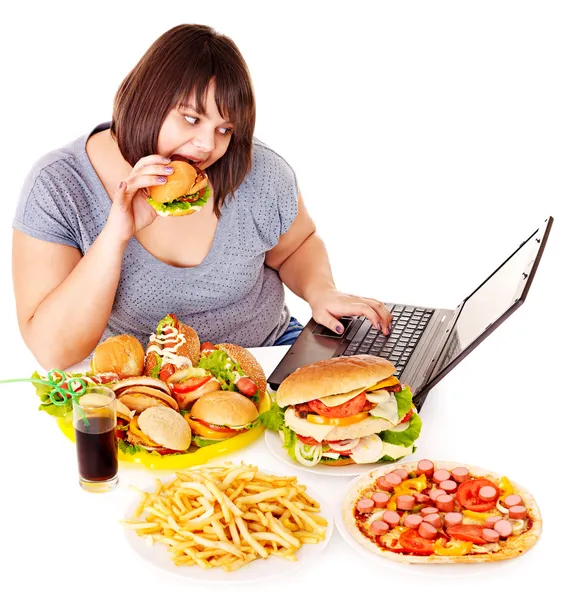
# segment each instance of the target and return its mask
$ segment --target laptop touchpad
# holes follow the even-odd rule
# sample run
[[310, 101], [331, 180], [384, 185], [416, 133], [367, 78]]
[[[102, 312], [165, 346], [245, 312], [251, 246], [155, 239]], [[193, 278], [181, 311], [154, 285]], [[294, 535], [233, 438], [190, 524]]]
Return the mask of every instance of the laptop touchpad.
[[339, 319], [343, 326], [344, 326], [344, 330], [342, 334], [338, 334], [331, 330], [320, 324], [317, 324], [314, 328], [312, 332], [315, 335], [325, 336], [326, 337], [341, 338], [345, 335], [349, 328], [353, 320], [352, 318], [348, 317], [344, 317]]

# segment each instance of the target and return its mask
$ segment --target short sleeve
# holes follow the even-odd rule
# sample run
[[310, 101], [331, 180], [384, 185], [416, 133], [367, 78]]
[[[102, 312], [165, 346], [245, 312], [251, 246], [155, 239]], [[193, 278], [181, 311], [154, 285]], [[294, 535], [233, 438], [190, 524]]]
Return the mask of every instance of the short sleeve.
[[57, 162], [44, 168], [33, 168], [23, 184], [12, 225], [16, 229], [30, 236], [42, 240], [67, 245], [81, 250], [78, 219], [74, 211], [76, 199], [73, 195], [72, 187], [68, 183], [68, 176]]
[[253, 166], [251, 175], [254, 194], [250, 209], [258, 235], [265, 246], [266, 251], [277, 245], [280, 236], [288, 230], [297, 216], [298, 206], [298, 185], [295, 173], [289, 164], [277, 153], [260, 143], [256, 143], [253, 158]]

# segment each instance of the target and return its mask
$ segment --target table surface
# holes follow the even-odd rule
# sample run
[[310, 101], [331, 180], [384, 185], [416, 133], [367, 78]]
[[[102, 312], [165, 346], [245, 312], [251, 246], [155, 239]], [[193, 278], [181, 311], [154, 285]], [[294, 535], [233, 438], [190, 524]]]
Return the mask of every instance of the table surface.
[[[229, 596], [282, 594], [292, 589], [324, 590], [341, 593], [349, 591], [346, 582], [351, 580], [358, 588], [392, 592], [408, 581], [420, 598], [433, 596], [435, 587], [461, 595], [484, 591], [509, 597], [520, 597], [532, 574], [547, 583], [556, 581], [555, 559], [561, 537], [561, 508], [554, 489], [562, 487], [558, 474], [551, 480], [546, 467], [558, 454], [556, 388], [539, 382], [538, 376], [522, 376], [512, 353], [504, 350], [525, 336], [523, 309], [510, 320], [465, 360], [431, 392], [422, 411], [423, 428], [414, 459], [450, 460], [475, 464], [507, 475], [533, 492], [542, 510], [545, 529], [536, 547], [522, 557], [494, 565], [469, 566], [455, 577], [441, 577], [435, 569], [430, 573], [381, 559], [365, 557], [347, 545], [337, 530], [319, 558], [295, 571], [290, 580], [278, 579], [228, 588]], [[0, 498], [1, 531], [5, 555], [0, 591], [17, 588], [23, 595], [48, 589], [56, 590], [59, 597], [98, 596], [103, 589], [144, 598], [154, 594], [207, 591], [213, 588], [191, 583], [149, 565], [128, 547], [120, 520], [137, 495], [129, 486], [146, 487], [165, 473], [127, 465], [120, 467], [118, 488], [108, 494], [89, 494], [78, 487], [74, 445], [62, 435], [51, 416], [37, 412], [37, 402], [30, 384], [4, 386], [2, 399], [17, 399], [24, 415], [25, 429], [4, 416], [4, 464]], [[271, 455], [262, 437], [244, 450], [230, 456], [231, 461], [245, 461], [281, 474], [293, 474], [332, 500], [341, 496], [352, 478], [317, 475], [295, 469]], [[288, 348], [251, 349], [268, 374], [274, 368]], [[550, 421], [544, 408], [549, 397], [554, 419]], [[31, 365], [20, 365], [27, 374], [35, 368]]]

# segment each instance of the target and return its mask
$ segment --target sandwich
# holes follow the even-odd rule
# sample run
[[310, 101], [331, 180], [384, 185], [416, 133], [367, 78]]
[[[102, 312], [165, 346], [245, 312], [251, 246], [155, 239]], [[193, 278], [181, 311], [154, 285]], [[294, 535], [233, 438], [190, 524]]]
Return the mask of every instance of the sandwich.
[[126, 406], [116, 397], [116, 415], [117, 419], [116, 430], [116, 438], [119, 440], [125, 440], [126, 438], [130, 423], [136, 411], [130, 409]]
[[173, 173], [167, 177], [167, 183], [149, 188], [148, 202], [160, 216], [176, 216], [189, 215], [202, 209], [209, 198], [211, 193], [207, 176], [203, 171], [183, 157], [178, 155], [172, 155], [172, 162], [168, 165], [175, 169]]
[[196, 331], [178, 320], [175, 314], [168, 314], [158, 323], [155, 333], [151, 334], [146, 351], [144, 374], [149, 377], [158, 378], [165, 381], [179, 369], [196, 366], [200, 357], [200, 341]]
[[191, 443], [191, 431], [189, 425], [182, 415], [169, 407], [163, 406], [155, 406], [146, 409], [139, 415], [131, 419], [127, 433], [127, 442], [137, 448], [161, 454], [184, 453], [189, 447]]
[[141, 343], [135, 337], [125, 334], [109, 337], [98, 345], [94, 351], [91, 362], [91, 368], [94, 374], [97, 374], [109, 372], [116, 373], [120, 378], [138, 376], [143, 373], [145, 358], [145, 352]]
[[414, 442], [421, 432], [421, 421], [412, 402], [412, 394], [408, 386], [403, 386], [394, 375], [396, 370], [393, 364], [382, 358], [366, 355], [357, 355], [320, 361], [298, 369], [284, 380], [277, 391], [276, 400], [271, 409], [259, 417], [267, 428], [279, 432], [285, 448], [292, 459], [310, 468], [320, 463], [335, 466], [395, 461], [414, 452]]
[[266, 377], [262, 368], [253, 355], [246, 349], [237, 345], [228, 343], [213, 345], [207, 342], [202, 345], [201, 357], [197, 366], [212, 374], [221, 385], [221, 389], [225, 391], [235, 391], [258, 403], [265, 393], [267, 385]]
[[200, 397], [211, 392], [221, 390], [221, 383], [209, 372], [202, 368], [193, 367], [189, 367], [177, 371], [167, 379], [166, 383], [168, 384], [171, 394], [176, 401], [180, 410], [185, 410]]
[[171, 395], [169, 387], [166, 382], [153, 378], [144, 376], [129, 378], [109, 385], [115, 393], [118, 400], [130, 410], [140, 413], [151, 407], [159, 406], [163, 406], [171, 408], [177, 412], [179, 409], [177, 402]]
[[203, 395], [193, 404], [190, 414], [186, 415], [186, 419], [193, 433], [192, 443], [197, 446], [202, 447], [216, 443], [233, 437], [257, 425], [258, 410], [253, 402], [248, 398], [236, 392], [220, 390]]

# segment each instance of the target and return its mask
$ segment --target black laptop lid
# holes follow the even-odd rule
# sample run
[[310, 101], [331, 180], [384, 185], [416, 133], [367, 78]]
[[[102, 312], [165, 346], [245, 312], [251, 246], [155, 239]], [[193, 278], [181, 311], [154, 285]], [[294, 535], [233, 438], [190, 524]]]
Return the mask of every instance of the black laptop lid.
[[543, 251], [553, 220], [550, 216], [540, 228], [524, 241], [516, 251], [482, 284], [460, 304], [453, 317], [450, 333], [428, 381], [418, 392], [417, 397], [425, 394], [450, 371], [513, 312], [523, 303], [530, 287]]

